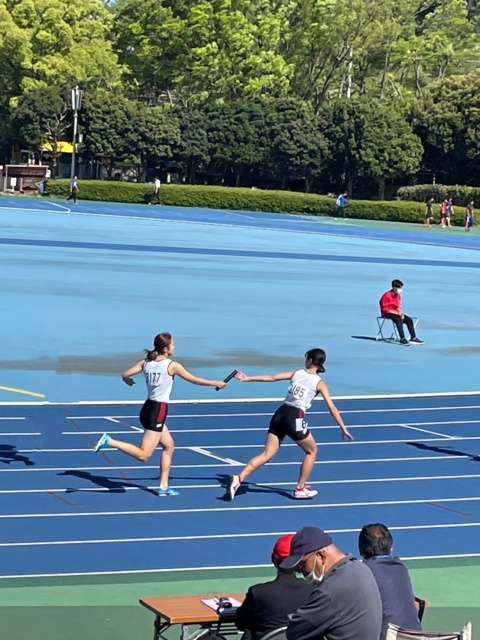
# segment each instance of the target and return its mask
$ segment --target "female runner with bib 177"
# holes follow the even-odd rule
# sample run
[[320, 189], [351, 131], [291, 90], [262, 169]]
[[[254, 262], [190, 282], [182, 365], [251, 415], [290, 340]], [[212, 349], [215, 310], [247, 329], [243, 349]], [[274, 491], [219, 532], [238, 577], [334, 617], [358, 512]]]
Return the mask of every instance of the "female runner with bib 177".
[[231, 477], [227, 493], [232, 501], [236, 492], [246, 477], [272, 459], [276, 454], [285, 436], [290, 437], [304, 451], [305, 456], [301, 466], [297, 485], [294, 491], [294, 499], [310, 499], [319, 493], [306, 484], [315, 462], [317, 451], [317, 445], [304, 420], [305, 413], [310, 407], [316, 395], [322, 395], [332, 416], [342, 431], [342, 438], [353, 440], [353, 437], [346, 428], [339, 412], [332, 400], [327, 387], [318, 374], [325, 371], [324, 365], [326, 357], [324, 349], [314, 348], [305, 353], [305, 368], [297, 371], [292, 371], [270, 375], [248, 376], [241, 372], [237, 373], [236, 378], [243, 382], [273, 382], [283, 380], [292, 380], [282, 407], [278, 408], [271, 420], [263, 452], [250, 460], [240, 473]]
[[174, 448], [174, 441], [165, 423], [168, 412], [168, 405], [175, 375], [179, 376], [189, 382], [198, 385], [223, 388], [227, 385], [224, 381], [203, 379], [195, 376], [189, 372], [179, 363], [171, 360], [175, 347], [175, 343], [170, 333], [159, 333], [154, 340], [154, 349], [147, 352], [145, 358], [123, 373], [122, 378], [125, 383], [131, 387], [134, 383], [132, 376], [143, 371], [147, 387], [148, 396], [140, 412], [140, 422], [144, 430], [142, 441], [139, 447], [135, 445], [112, 438], [109, 434], [104, 434], [93, 448], [95, 452], [108, 447], [113, 447], [141, 461], [147, 461], [160, 443], [163, 450], [160, 461], [160, 486], [155, 492], [160, 496], [171, 496], [178, 495], [178, 491], [168, 486], [171, 464]]

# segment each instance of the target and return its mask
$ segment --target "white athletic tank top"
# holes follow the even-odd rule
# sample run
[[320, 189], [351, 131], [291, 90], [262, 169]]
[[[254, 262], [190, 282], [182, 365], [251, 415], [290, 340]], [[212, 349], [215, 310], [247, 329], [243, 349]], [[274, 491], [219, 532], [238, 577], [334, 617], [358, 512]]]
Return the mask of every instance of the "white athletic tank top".
[[143, 370], [145, 377], [149, 399], [155, 401], [168, 403], [170, 400], [170, 396], [174, 380], [174, 377], [168, 373], [168, 365], [172, 362], [170, 358], [158, 361], [145, 360]]
[[321, 379], [319, 375], [310, 373], [303, 369], [295, 372], [292, 378], [284, 403], [289, 406], [297, 407], [305, 412], [310, 408], [314, 399], [317, 394], [316, 390], [318, 383]]

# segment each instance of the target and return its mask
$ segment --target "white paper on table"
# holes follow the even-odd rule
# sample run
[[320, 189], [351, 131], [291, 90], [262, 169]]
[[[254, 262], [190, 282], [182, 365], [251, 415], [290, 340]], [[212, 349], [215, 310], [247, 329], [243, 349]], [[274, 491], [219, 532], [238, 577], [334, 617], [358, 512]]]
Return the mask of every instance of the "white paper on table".
[[[214, 610], [217, 611], [219, 607], [219, 601], [218, 597], [207, 599], [202, 599], [202, 602]], [[241, 606], [241, 602], [232, 597], [228, 597], [229, 602], [232, 604], [232, 607], [229, 607], [223, 610], [223, 613], [228, 613], [226, 612], [232, 611]]]

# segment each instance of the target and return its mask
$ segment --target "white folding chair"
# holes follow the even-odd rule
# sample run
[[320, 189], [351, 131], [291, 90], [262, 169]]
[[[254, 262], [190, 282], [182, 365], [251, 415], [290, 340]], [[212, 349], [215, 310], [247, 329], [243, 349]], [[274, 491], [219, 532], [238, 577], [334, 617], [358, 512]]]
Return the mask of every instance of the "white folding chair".
[[262, 636], [261, 640], [286, 640], [286, 631], [287, 627], [285, 626], [268, 632], [264, 635]]
[[[382, 316], [377, 316], [376, 321], [377, 319], [378, 332], [375, 341], [394, 342], [399, 342], [400, 340], [396, 324], [389, 318], [386, 318]], [[391, 322], [392, 327], [392, 331], [390, 336], [385, 335], [387, 334], [385, 326], [385, 322]], [[412, 319], [415, 329], [418, 324], [419, 318], [413, 316]]]
[[468, 640], [472, 640], [472, 626], [470, 622], [459, 632], [442, 633], [411, 630], [405, 630], [389, 622], [387, 630], [386, 640]]

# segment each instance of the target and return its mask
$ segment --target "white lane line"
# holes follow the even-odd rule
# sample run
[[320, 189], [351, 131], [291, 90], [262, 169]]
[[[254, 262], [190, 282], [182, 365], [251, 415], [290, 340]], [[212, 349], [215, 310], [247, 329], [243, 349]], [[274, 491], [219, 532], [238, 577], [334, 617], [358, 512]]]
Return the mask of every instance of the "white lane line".
[[[55, 546], [97, 544], [126, 543], [151, 542], [167, 542], [184, 541], [203, 540], [231, 538], [253, 538], [276, 537], [285, 535], [292, 532], [284, 531], [282, 532], [240, 533], [211, 534], [203, 535], [179, 536], [170, 536], [139, 538], [101, 539], [49, 541], [13, 542], [0, 543], [0, 547], [44, 546]], [[401, 531], [432, 529], [444, 529], [455, 528], [476, 527], [480, 526], [480, 522], [453, 524], [420, 525], [389, 527], [390, 530]], [[358, 528], [354, 529], [331, 529], [325, 530], [330, 534], [339, 534], [354, 533], [358, 534]]]
[[[110, 575], [108, 576], [139, 574], [147, 574], [180, 572], [184, 573], [187, 571], [224, 570], [271, 568], [271, 562], [270, 564], [240, 565], [220, 565], [196, 567], [186, 569], [185, 567], [173, 568], [161, 568], [142, 570], [131, 570], [109, 571], [64, 573], [22, 574], [0, 575], [0, 580], [6, 580], [19, 578], [60, 577], [85, 576]], [[420, 556], [410, 556], [406, 557], [402, 556], [402, 560], [423, 560], [440, 559], [473, 558], [480, 557], [480, 553], [472, 553], [470, 554], [454, 554], [442, 555]]]
[[[38, 436], [42, 435], [41, 432], [0, 432], [0, 436]], [[1, 454], [2, 449], [0, 447], [0, 456]]]
[[15, 416], [15, 417], [2, 416], [1, 418], [0, 416], [0, 420], [25, 420], [28, 418], [24, 417], [19, 417]]
[[[441, 455], [435, 456], [430, 456], [399, 457], [391, 458], [378, 458], [356, 459], [334, 460], [320, 460], [315, 463], [319, 465], [340, 464], [372, 463], [416, 461], [445, 460], [460, 460], [459, 455]], [[81, 470], [122, 470], [127, 471], [135, 469], [140, 469], [144, 470], [153, 469], [158, 470], [158, 465], [107, 466], [96, 466], [88, 467], [82, 465]], [[28, 468], [6, 469], [0, 469], [0, 473], [11, 473], [42, 472], [78, 470], [78, 467], [53, 467], [51, 468]], [[175, 465], [175, 469], [206, 468], [213, 468], [230, 466], [226, 464]], [[287, 466], [294, 465], [298, 466], [298, 461], [290, 462], [273, 462], [267, 463], [271, 466]]]
[[[265, 432], [266, 426], [260, 427], [223, 428], [191, 429], [171, 429], [171, 433], [211, 433], [234, 432], [256, 432], [260, 431]], [[447, 421], [425, 422], [411, 422], [408, 426], [413, 428], [415, 426], [443, 425], [452, 426], [458, 424], [479, 424], [480, 420], [469, 420], [465, 421]], [[348, 429], [370, 429], [392, 427], [403, 427], [406, 425], [399, 423], [381, 423], [377, 424], [349, 424]], [[309, 425], [309, 430], [338, 430], [338, 426], [326, 425], [327, 426], [320, 425]], [[84, 431], [80, 432], [74, 431], [63, 431], [61, 435], [71, 435], [94, 434], [104, 433], [102, 431]], [[130, 433], [127, 431], [118, 431], [115, 433]], [[445, 435], [445, 439], [453, 437]]]
[[457, 439], [456, 437], [430, 430], [424, 429], [410, 425], [406, 424], [400, 424], [399, 426], [420, 432], [427, 433], [433, 435], [439, 436], [446, 439], [453, 439], [453, 440]]
[[[104, 431], [96, 432], [95, 431], [89, 432], [83, 431], [81, 432], [76, 432], [79, 435], [96, 435], [104, 433]], [[120, 425], [121, 421], [112, 417], [105, 417], [104, 419]], [[144, 429], [133, 425], [129, 425], [131, 429], [143, 433]], [[116, 435], [121, 434], [128, 434], [132, 431], [116, 431], [114, 432]], [[71, 435], [75, 432], [62, 432], [62, 435]], [[75, 418], [70, 418], [73, 419]]]
[[[467, 397], [480, 396], [480, 391], [462, 391], [458, 392], [440, 392], [397, 394], [364, 395], [334, 396], [331, 398], [338, 401], [345, 400], [358, 400], [360, 401], [401, 399], [426, 398]], [[75, 402], [60, 402], [54, 403], [46, 401], [33, 401], [29, 402], [21, 401], [6, 401], [0, 402], [0, 406], [65, 406], [69, 407], [90, 406], [141, 406], [145, 400], [118, 401], [104, 400], [83, 400]], [[269, 402], [282, 403], [285, 397], [277, 397], [275, 398], [241, 398], [199, 399], [171, 400], [169, 404], [176, 405], [201, 405], [250, 404], [254, 403], [256, 404]], [[321, 399], [316, 399], [315, 402], [321, 402]]]
[[[317, 442], [317, 445], [322, 447], [333, 446], [353, 446], [358, 445], [362, 446], [382, 444], [398, 444], [411, 442], [411, 439], [391, 439], [393, 440], [356, 441], [346, 442], [342, 441], [336, 442]], [[54, 453], [59, 452], [66, 453], [91, 452], [92, 448], [69, 448], [67, 449], [25, 449], [19, 450], [19, 453]], [[231, 449], [260, 448], [264, 445], [260, 444], [212, 445], [208, 445], [209, 449]], [[440, 438], [415, 438], [415, 442], [441, 442], [450, 441], [452, 438], [448, 436], [444, 436]], [[455, 442], [465, 441], [480, 440], [480, 436], [469, 436], [467, 437], [454, 437]], [[190, 450], [195, 447], [202, 448], [202, 445], [193, 445], [191, 446], [175, 446], [176, 450]], [[298, 447], [295, 443], [282, 444], [282, 448], [291, 447]], [[104, 450], [112, 453], [115, 449], [109, 448]], [[158, 451], [162, 447], [157, 447]]]
[[236, 465], [234, 466], [242, 465], [243, 463], [227, 457], [220, 456], [209, 451], [201, 447], [185, 447], [188, 449], [195, 452], [206, 456], [212, 458], [225, 462], [230, 465]]
[[[480, 409], [480, 405], [467, 405], [463, 406], [450, 406], [442, 407], [442, 406], [418, 408], [409, 408], [363, 409], [349, 410], [341, 409], [342, 414], [359, 414], [380, 413], [432, 411], [459, 410]], [[233, 413], [191, 414], [173, 414], [169, 416], [169, 420], [180, 418], [209, 418], [244, 417], [271, 416], [273, 412], [253, 412]], [[71, 419], [80, 420], [102, 419], [106, 416], [98, 415], [92, 416], [71, 416]], [[309, 411], [307, 415], [328, 415], [329, 411]], [[122, 419], [136, 419], [139, 415], [119, 415], [114, 417]]]
[[240, 512], [249, 511], [266, 511], [292, 509], [329, 509], [334, 508], [359, 507], [407, 505], [441, 503], [453, 503], [476, 502], [480, 501], [480, 496], [466, 497], [400, 500], [361, 502], [346, 502], [325, 504], [305, 503], [297, 504], [292, 499], [292, 504], [272, 506], [270, 505], [243, 507], [234, 507], [229, 503], [222, 507], [217, 507], [182, 509], [129, 510], [128, 511], [86, 512], [46, 513], [20, 514], [0, 514], [0, 519], [33, 518], [40, 518], [44, 517], [53, 518], [86, 517], [113, 516], [136, 515], [197, 513], [207, 514], [215, 512], [227, 512], [236, 511]]
[[[480, 474], [464, 474], [462, 475], [422, 476], [410, 477], [402, 477], [359, 479], [347, 479], [310, 481], [311, 486], [324, 485], [357, 484], [362, 484], [392, 482], [410, 482], [427, 481], [476, 479], [480, 478]], [[0, 495], [5, 494], [33, 494], [54, 492], [59, 493], [88, 492], [107, 493], [112, 490], [107, 487], [79, 487], [67, 488], [63, 487], [61, 488], [39, 489], [18, 489], [0, 490]], [[213, 489], [218, 490], [222, 486], [218, 483], [213, 484], [181, 485], [172, 484], [171, 487], [177, 489]], [[278, 481], [280, 482], [254, 483], [245, 483], [258, 487], [271, 487], [294, 486], [298, 483], [292, 482]], [[127, 491], [149, 490], [159, 488], [156, 486], [128, 486], [122, 487]], [[121, 482], [120, 478], [119, 480], [108, 478], [115, 482]], [[136, 482], [135, 477], [131, 481]]]

